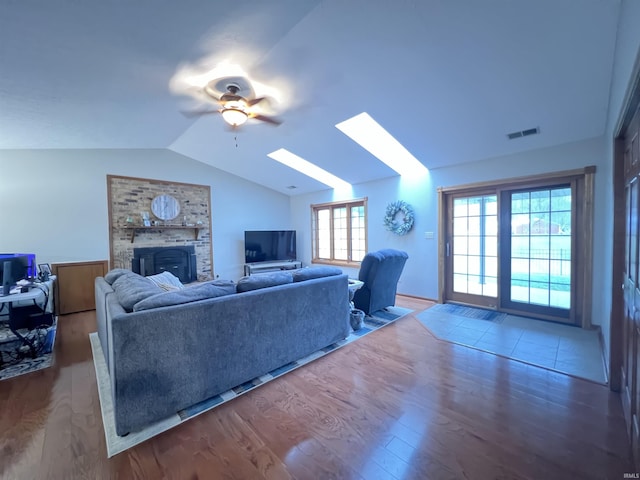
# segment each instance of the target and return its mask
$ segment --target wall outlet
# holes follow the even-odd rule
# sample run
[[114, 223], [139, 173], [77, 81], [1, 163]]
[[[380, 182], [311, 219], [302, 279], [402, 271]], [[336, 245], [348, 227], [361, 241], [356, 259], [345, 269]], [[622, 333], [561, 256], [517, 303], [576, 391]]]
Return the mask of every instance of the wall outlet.
[[434, 232], [432, 231], [428, 231], [424, 233], [424, 238], [427, 239], [434, 239]]

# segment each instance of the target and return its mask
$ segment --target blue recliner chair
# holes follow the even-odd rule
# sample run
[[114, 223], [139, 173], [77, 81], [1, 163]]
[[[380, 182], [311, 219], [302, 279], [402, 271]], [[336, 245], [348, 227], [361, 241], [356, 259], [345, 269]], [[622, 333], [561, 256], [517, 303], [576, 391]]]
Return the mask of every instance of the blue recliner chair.
[[392, 249], [385, 249], [374, 252], [367, 253], [361, 263], [358, 279], [364, 282], [363, 286], [355, 292], [353, 301], [356, 308], [362, 310], [367, 314], [369, 314], [386, 307], [395, 305], [395, 300], [398, 281], [402, 272], [408, 256], [406, 252]]

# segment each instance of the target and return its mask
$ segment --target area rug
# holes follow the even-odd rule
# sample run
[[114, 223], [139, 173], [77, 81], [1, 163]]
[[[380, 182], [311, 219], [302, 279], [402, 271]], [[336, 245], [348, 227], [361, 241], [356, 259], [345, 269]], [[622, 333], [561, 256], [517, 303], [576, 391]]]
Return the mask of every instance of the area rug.
[[150, 425], [146, 428], [137, 432], [132, 432], [123, 438], [116, 435], [112, 400], [108, 371], [97, 333], [89, 334], [93, 354], [98, 390], [107, 448], [107, 454], [109, 458], [178, 425], [183, 422], [225, 403], [264, 384], [300, 367], [385, 326], [412, 312], [412, 310], [400, 307], [389, 307], [364, 318], [364, 327], [356, 331], [352, 331], [347, 338], [326, 347], [303, 358], [290, 363], [268, 373], [197, 404], [180, 411], [170, 417]]
[[32, 358], [27, 354], [18, 351], [22, 343], [10, 330], [6, 324], [0, 325], [0, 354], [1, 358], [0, 367], [0, 381], [4, 380], [50, 367], [53, 363], [54, 359], [54, 348], [56, 333], [57, 317], [55, 317], [53, 323], [50, 327], [28, 331], [29, 330], [18, 330], [21, 334], [32, 340], [37, 338], [38, 346], [38, 357]]
[[435, 313], [442, 313], [479, 319], [500, 323], [507, 317], [507, 314], [495, 311], [452, 304], [437, 304], [429, 309], [430, 312]]

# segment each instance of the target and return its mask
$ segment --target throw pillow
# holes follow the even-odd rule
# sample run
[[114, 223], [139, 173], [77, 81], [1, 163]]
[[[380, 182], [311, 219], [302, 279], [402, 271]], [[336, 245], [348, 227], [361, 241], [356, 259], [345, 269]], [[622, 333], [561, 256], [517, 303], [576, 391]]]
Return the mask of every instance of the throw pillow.
[[185, 287], [178, 278], [170, 272], [165, 271], [159, 274], [148, 276], [146, 277], [160, 287], [163, 291], [172, 291], [182, 289]]
[[316, 278], [338, 275], [343, 273], [341, 269], [337, 267], [329, 266], [321, 266], [317, 267], [312, 267], [297, 269], [292, 273], [293, 281], [298, 282]]
[[238, 293], [285, 284], [292, 283], [293, 278], [290, 272], [274, 272], [270, 273], [257, 274], [250, 276], [246, 276], [238, 280], [236, 289]]
[[111, 285], [121, 276], [130, 273], [134, 273], [130, 270], [121, 268], [115, 268], [108, 272], [104, 277], [105, 281]]
[[179, 290], [163, 292], [146, 298], [141, 300], [134, 305], [133, 311], [138, 311], [188, 303], [209, 298], [224, 296], [236, 293], [234, 282], [229, 282], [225, 285], [217, 285], [212, 282], [203, 283], [187, 287]]
[[141, 300], [155, 294], [162, 293], [162, 289], [150, 280], [130, 271], [129, 274], [121, 275], [112, 285], [119, 303], [126, 311], [131, 312], [135, 304]]

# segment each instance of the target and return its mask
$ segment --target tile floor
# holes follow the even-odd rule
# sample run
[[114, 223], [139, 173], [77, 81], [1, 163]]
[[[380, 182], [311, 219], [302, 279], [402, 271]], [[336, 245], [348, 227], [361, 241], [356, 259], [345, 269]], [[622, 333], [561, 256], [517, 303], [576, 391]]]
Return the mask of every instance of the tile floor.
[[501, 322], [497, 322], [454, 315], [447, 313], [427, 310], [417, 315], [421, 322], [438, 338], [511, 358], [601, 383], [607, 383], [607, 376], [604, 367], [602, 348], [597, 330], [585, 330], [580, 328], [549, 322], [508, 315]]

